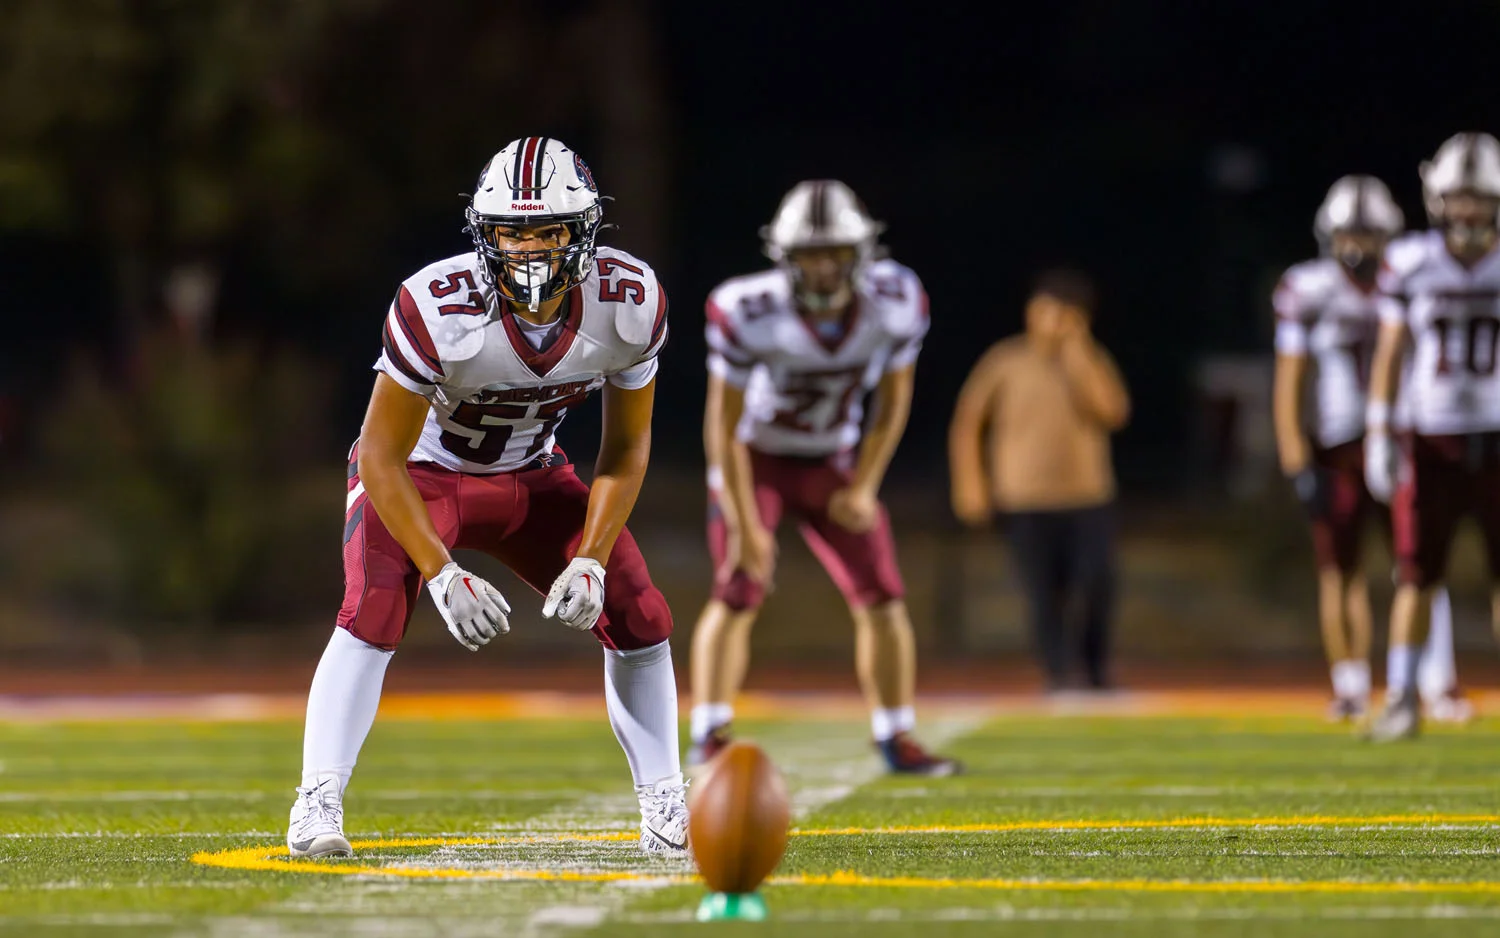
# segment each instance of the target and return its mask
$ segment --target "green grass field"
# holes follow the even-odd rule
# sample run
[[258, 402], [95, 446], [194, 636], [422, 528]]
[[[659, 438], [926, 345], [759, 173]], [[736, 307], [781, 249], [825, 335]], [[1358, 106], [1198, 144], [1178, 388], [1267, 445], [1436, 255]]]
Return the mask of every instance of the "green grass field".
[[972, 774], [948, 781], [882, 777], [860, 722], [767, 722], [742, 725], [781, 765], [795, 797], [798, 829], [776, 882], [765, 889], [773, 922], [697, 924], [691, 914], [702, 891], [686, 863], [644, 858], [628, 838], [637, 820], [624, 762], [604, 721], [378, 722], [345, 805], [351, 838], [393, 842], [365, 847], [354, 861], [304, 865], [277, 856], [300, 759], [300, 724], [182, 722], [0, 724], [0, 934], [413, 936], [739, 934], [790, 936], [981, 935], [1383, 935], [1500, 933], [1500, 739], [1488, 726], [1436, 731], [1414, 744], [1374, 748], [1314, 719], [1093, 717], [949, 719], [927, 727], [970, 763]]

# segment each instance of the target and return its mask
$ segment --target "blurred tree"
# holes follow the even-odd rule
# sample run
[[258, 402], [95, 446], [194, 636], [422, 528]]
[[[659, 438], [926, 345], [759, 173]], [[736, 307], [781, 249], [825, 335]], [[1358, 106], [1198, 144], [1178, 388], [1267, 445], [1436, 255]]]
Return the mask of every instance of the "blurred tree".
[[645, 190], [628, 212], [644, 249], [658, 246], [663, 207], [663, 81], [647, 0], [561, 4], [540, 8], [520, 0], [212, 0], [78, 0], [8, 0], [0, 43], [0, 227], [49, 230], [97, 244], [112, 265], [122, 336], [129, 345], [166, 313], [188, 334], [200, 334], [211, 325], [225, 252], [254, 246], [289, 284], [333, 292], [354, 277], [368, 277], [370, 261], [404, 222], [450, 210], [457, 229], [461, 189], [503, 141], [525, 133], [563, 134], [598, 127], [573, 145], [618, 150], [619, 172], [600, 172], [601, 180]]
[[196, 304], [178, 311], [191, 318], [212, 315], [218, 249], [227, 237], [250, 221], [272, 195], [296, 197], [317, 185], [341, 153], [306, 106], [304, 90], [322, 46], [343, 23], [375, 12], [385, 0], [84, 0], [66, 5], [40, 0], [11, 0], [0, 37], [0, 143], [0, 225], [51, 229], [98, 243], [111, 260], [123, 335], [131, 344], [163, 307], [165, 286], [186, 266], [196, 273]]
[[62, 383], [56, 408], [47, 424], [44, 457], [47, 481], [33, 492], [34, 500], [52, 500], [65, 521], [38, 533], [28, 548], [53, 558], [40, 575], [53, 606], [71, 614], [116, 619], [157, 632], [166, 627], [204, 627], [282, 619], [336, 599], [342, 472], [321, 458], [318, 442], [327, 436], [327, 378], [304, 356], [288, 351], [266, 352], [243, 343], [212, 349], [170, 333], [152, 333], [140, 341], [141, 379], [124, 391], [110, 388], [92, 362], [78, 360]]

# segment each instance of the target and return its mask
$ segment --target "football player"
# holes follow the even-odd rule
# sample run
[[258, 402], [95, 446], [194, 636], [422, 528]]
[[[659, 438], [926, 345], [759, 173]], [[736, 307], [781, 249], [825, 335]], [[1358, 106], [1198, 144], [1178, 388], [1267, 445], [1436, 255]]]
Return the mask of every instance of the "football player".
[[[1371, 738], [1382, 741], [1415, 735], [1420, 727], [1415, 654], [1428, 629], [1429, 597], [1443, 581], [1456, 524], [1464, 515], [1475, 515], [1486, 543], [1492, 585], [1500, 585], [1500, 374], [1496, 370], [1500, 339], [1500, 252], [1496, 251], [1500, 205], [1500, 142], [1487, 133], [1461, 133], [1444, 142], [1432, 160], [1419, 167], [1431, 229], [1402, 238], [1391, 246], [1379, 278], [1381, 327], [1372, 369], [1365, 442], [1365, 469], [1371, 493], [1391, 503], [1400, 579], [1391, 614], [1389, 687], [1385, 706], [1371, 727]], [[1399, 379], [1405, 382], [1410, 433], [1403, 434], [1406, 456], [1400, 459], [1389, 427]], [[1491, 598], [1500, 625], [1500, 593]]]
[[[917, 355], [928, 324], [927, 296], [912, 270], [877, 256], [877, 239], [882, 229], [848, 187], [834, 180], [801, 182], [785, 196], [772, 222], [761, 231], [773, 269], [729, 280], [714, 290], [706, 304], [709, 382], [705, 429], [710, 507], [709, 541], [716, 572], [711, 599], [697, 621], [692, 650], [691, 764], [703, 764], [729, 743], [733, 701], [748, 666], [750, 629], [775, 572], [775, 532], [784, 514], [796, 520], [804, 539], [846, 598], [854, 621], [857, 673], [871, 711], [874, 740], [893, 772], [952, 775], [959, 763], [930, 754], [912, 738], [915, 650], [888, 518], [877, 494], [907, 422]], [[874, 419], [862, 432], [863, 398], [874, 391]]]
[[[1320, 621], [1335, 694], [1329, 715], [1336, 719], [1360, 719], [1365, 715], [1371, 688], [1369, 659], [1371, 620], [1367, 584], [1359, 563], [1365, 521], [1376, 507], [1366, 488], [1363, 469], [1365, 382], [1377, 331], [1376, 278], [1387, 243], [1402, 232], [1403, 216], [1384, 183], [1374, 177], [1353, 175], [1334, 182], [1315, 217], [1314, 232], [1323, 256], [1293, 266], [1284, 274], [1272, 298], [1277, 317], [1276, 342], [1275, 421], [1280, 463], [1310, 519], [1318, 568]], [[1433, 628], [1423, 662], [1422, 698], [1436, 718], [1462, 717], [1467, 705], [1456, 688], [1449, 627], [1446, 593], [1434, 596]], [[1303, 393], [1311, 369], [1313, 394]]]
[[[476, 548], [498, 559], [545, 597], [542, 618], [594, 636], [603, 647], [608, 716], [629, 762], [640, 807], [640, 847], [649, 853], [683, 854], [687, 820], [679, 761], [676, 694], [669, 643], [673, 619], [626, 524], [648, 464], [657, 357], [667, 338], [667, 297], [649, 265], [627, 253], [595, 244], [602, 217], [602, 200], [586, 162], [558, 139], [531, 136], [508, 143], [483, 169], [465, 215], [474, 248], [429, 265], [403, 281], [385, 319], [374, 390], [350, 460], [343, 553], [346, 584], [337, 626], [314, 675], [307, 708], [302, 784], [291, 812], [288, 845], [293, 856], [350, 856], [342, 825], [342, 796], [376, 713], [383, 677], [424, 584], [453, 637], [471, 652], [509, 631], [510, 604], [495, 587], [452, 560], [453, 548]], [[603, 433], [591, 488], [581, 481], [553, 437], [567, 413], [602, 389]]]

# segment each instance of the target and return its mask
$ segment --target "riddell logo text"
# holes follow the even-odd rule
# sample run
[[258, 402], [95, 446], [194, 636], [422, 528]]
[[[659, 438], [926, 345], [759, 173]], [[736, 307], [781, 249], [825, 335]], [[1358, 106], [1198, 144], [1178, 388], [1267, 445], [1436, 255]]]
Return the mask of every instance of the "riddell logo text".
[[512, 210], [519, 211], [526, 211], [543, 210], [547, 207], [541, 203], [512, 203]]

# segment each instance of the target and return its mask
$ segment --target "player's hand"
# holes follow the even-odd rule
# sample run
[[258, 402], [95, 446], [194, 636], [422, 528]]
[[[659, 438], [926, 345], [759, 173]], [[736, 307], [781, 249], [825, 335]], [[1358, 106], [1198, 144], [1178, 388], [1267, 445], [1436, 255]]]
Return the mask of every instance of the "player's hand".
[[990, 522], [992, 514], [992, 506], [982, 486], [958, 486], [954, 488], [951, 499], [952, 509], [957, 519], [967, 526], [974, 528], [985, 526]]
[[450, 560], [428, 584], [428, 589], [451, 634], [469, 650], [474, 651], [498, 635], [503, 635], [509, 632], [508, 614], [511, 608], [498, 590], [486, 581], [466, 571]]
[[1291, 474], [1289, 478], [1296, 496], [1310, 518], [1321, 518], [1327, 513], [1330, 494], [1326, 474], [1315, 466], [1306, 466], [1301, 471]]
[[602, 614], [604, 606], [605, 570], [596, 560], [576, 556], [554, 582], [546, 598], [542, 611], [543, 618], [555, 618], [564, 625], [580, 631], [587, 631], [593, 628]]
[[833, 493], [828, 504], [828, 514], [831, 520], [853, 533], [862, 534], [874, 528], [879, 519], [880, 504], [875, 494], [857, 486], [850, 486]]
[[742, 570], [754, 581], [764, 586], [770, 587], [774, 571], [777, 549], [775, 538], [758, 520], [742, 523], [729, 532], [729, 552], [724, 565], [726, 577], [737, 570]]
[[1364, 444], [1364, 465], [1366, 485], [1372, 497], [1383, 504], [1389, 504], [1396, 488], [1398, 472], [1397, 451], [1387, 431], [1372, 430], [1366, 433]]

